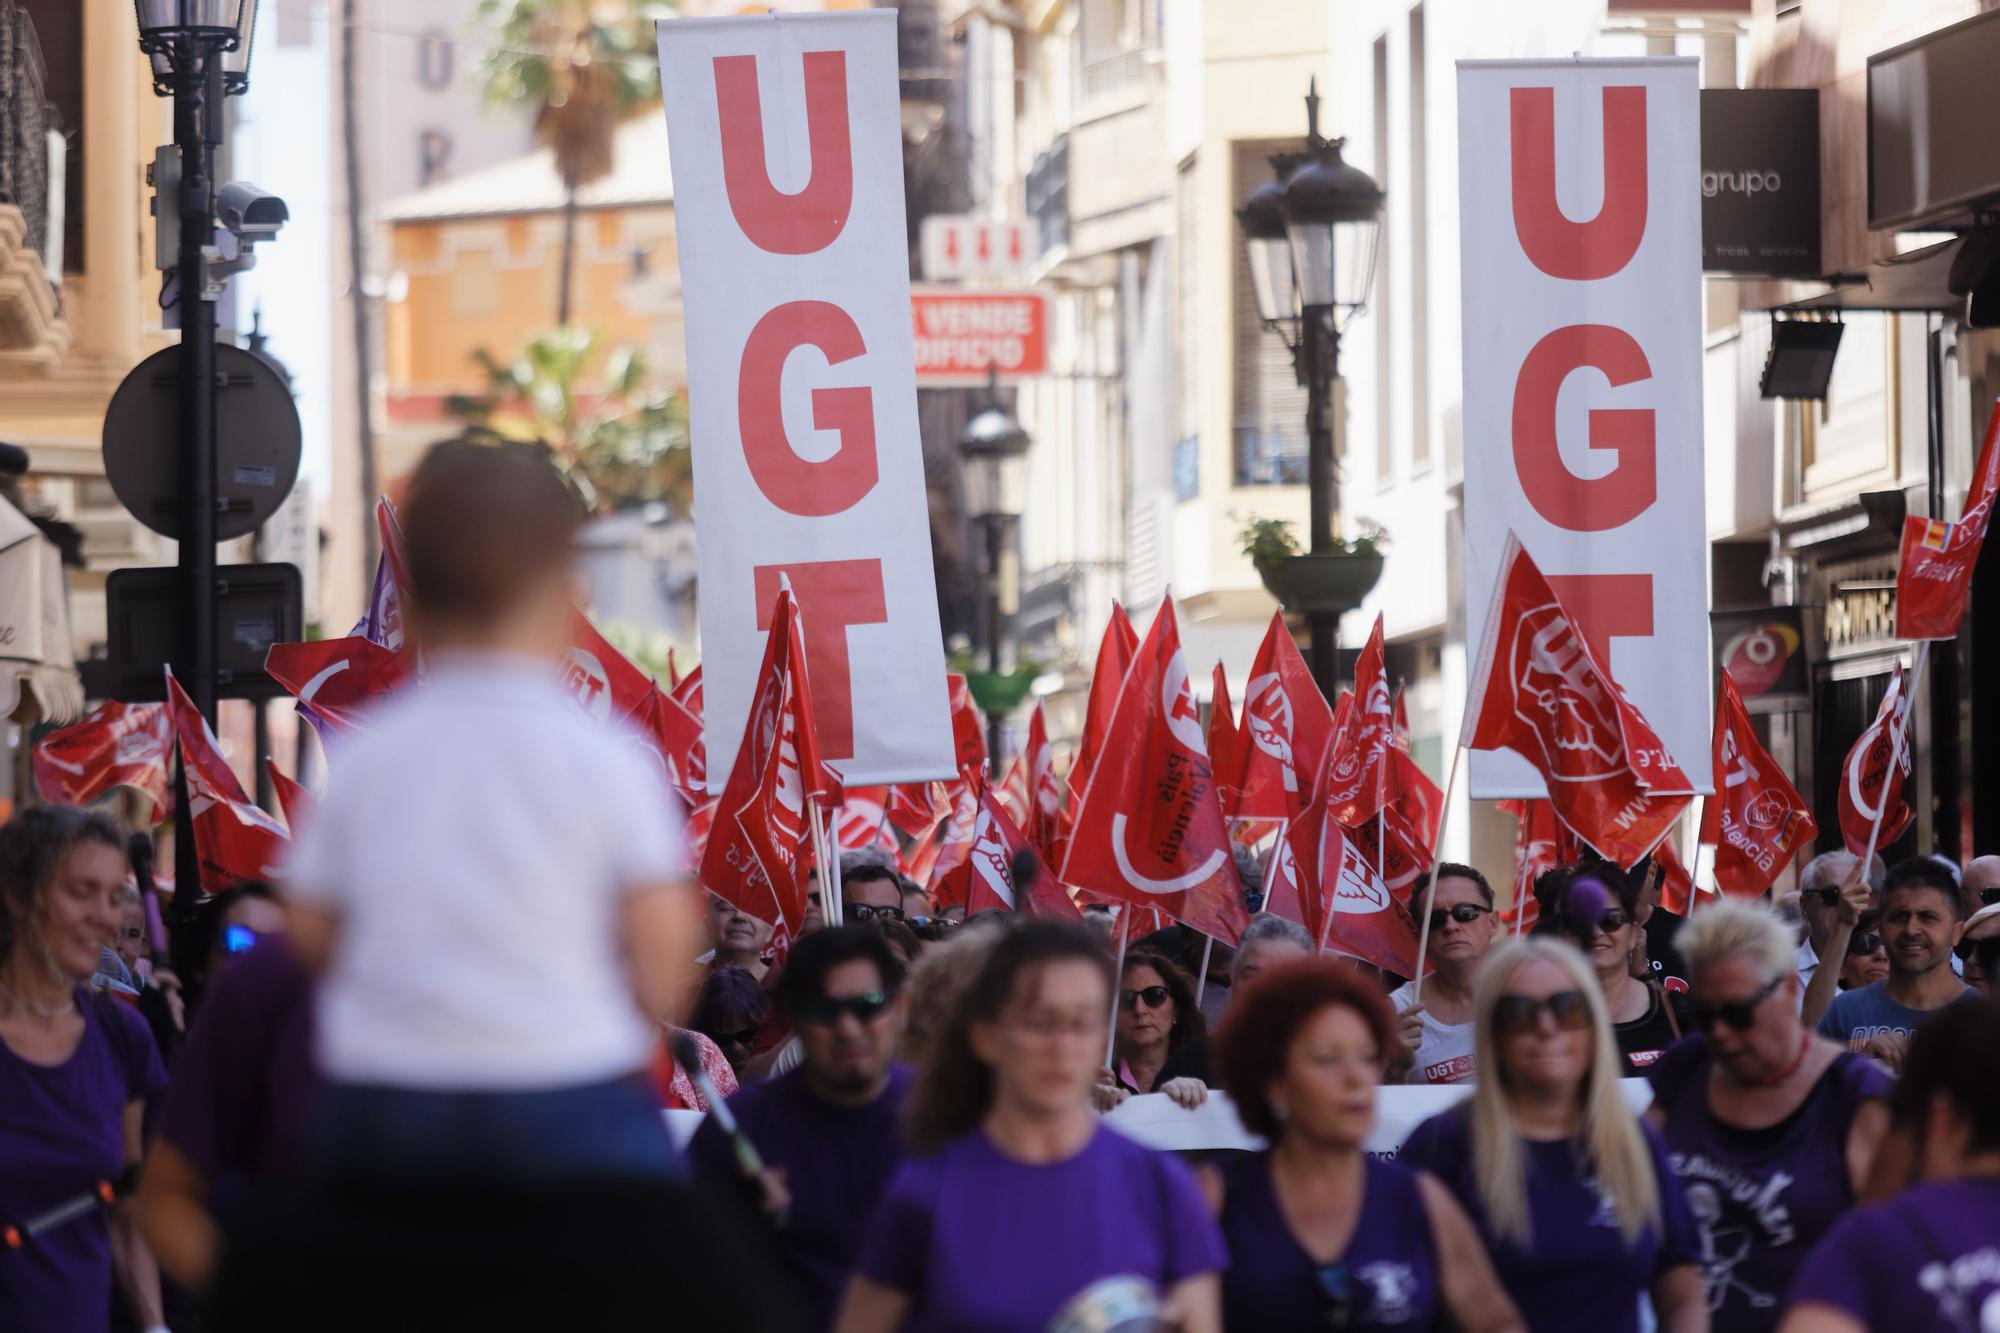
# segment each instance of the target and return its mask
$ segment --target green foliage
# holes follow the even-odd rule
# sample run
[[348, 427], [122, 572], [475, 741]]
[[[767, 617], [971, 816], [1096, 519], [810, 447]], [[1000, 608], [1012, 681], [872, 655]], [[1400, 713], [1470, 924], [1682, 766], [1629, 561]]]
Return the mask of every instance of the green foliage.
[[[1259, 569], [1274, 567], [1286, 559], [1303, 553], [1290, 520], [1251, 518], [1239, 531], [1238, 538], [1241, 552]], [[1370, 519], [1360, 519], [1356, 525], [1356, 535], [1352, 538], [1336, 535], [1333, 539], [1331, 554], [1365, 556], [1377, 556], [1389, 542], [1389, 534], [1381, 525]]]
[[[597, 333], [571, 326], [532, 338], [510, 363], [503, 364], [484, 348], [475, 354], [488, 383], [484, 394], [452, 396], [446, 410], [465, 423], [468, 438], [541, 444], [546, 449], [591, 510], [598, 513], [661, 500], [685, 514], [693, 501], [685, 406], [681, 397], [657, 391], [650, 383], [644, 354], [632, 347], [614, 347], [601, 357]], [[588, 372], [601, 359], [603, 367], [593, 383]]]

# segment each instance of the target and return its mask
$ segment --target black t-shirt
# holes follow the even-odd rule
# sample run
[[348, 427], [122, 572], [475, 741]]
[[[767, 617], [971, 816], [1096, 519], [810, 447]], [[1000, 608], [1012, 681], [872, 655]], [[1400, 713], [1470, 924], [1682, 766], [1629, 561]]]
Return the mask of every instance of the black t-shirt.
[[[1683, 1003], [1677, 995], [1649, 986], [1649, 1007], [1640, 1017], [1613, 1025], [1615, 1041], [1626, 1065], [1623, 1077], [1644, 1077], [1649, 1069], [1688, 1029], [1680, 1011]], [[1668, 999], [1663, 999], [1663, 993], [1670, 996], [1673, 1008], [1670, 1012]]]
[[1676, 945], [1677, 935], [1686, 923], [1686, 918], [1656, 907], [1645, 925], [1647, 956], [1655, 980], [1665, 984], [1670, 991], [1686, 992], [1687, 966]]

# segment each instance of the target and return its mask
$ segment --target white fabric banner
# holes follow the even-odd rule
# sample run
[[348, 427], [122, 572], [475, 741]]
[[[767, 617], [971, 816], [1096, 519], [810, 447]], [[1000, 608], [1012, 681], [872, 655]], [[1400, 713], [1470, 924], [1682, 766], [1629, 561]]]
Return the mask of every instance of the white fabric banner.
[[741, 740], [780, 576], [788, 577], [801, 611], [821, 754], [852, 785], [950, 777], [954, 759], [915, 395], [894, 10], [662, 21], [658, 27], [684, 301], [699, 562], [708, 790], [722, 791]]
[[[1510, 529], [1608, 660], [1612, 673], [1700, 793], [1710, 793], [1710, 643], [1703, 463], [1699, 105], [1695, 59], [1462, 60], [1458, 66], [1467, 643], [1480, 644]], [[1472, 755], [1470, 793], [1475, 798], [1544, 796], [1540, 775], [1520, 756], [1502, 750]]]

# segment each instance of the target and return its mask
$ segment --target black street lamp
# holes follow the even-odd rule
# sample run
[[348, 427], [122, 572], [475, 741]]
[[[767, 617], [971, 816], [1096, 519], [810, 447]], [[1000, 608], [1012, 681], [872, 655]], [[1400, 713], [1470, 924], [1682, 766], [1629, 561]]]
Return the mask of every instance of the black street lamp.
[[[997, 680], [1002, 670], [1002, 571], [1004, 551], [1025, 502], [1025, 457], [1032, 439], [1016, 419], [998, 404], [997, 375], [989, 377], [988, 405], [973, 416], [960, 432], [958, 443], [965, 464], [963, 475], [967, 512], [981, 528], [984, 544], [987, 662], [989, 676]], [[1001, 709], [988, 701], [988, 754], [998, 770]]]
[[[216, 715], [216, 547], [217, 517], [215, 391], [216, 306], [209, 282], [218, 204], [213, 155], [224, 139], [223, 97], [246, 92], [257, 0], [134, 0], [140, 47], [150, 58], [156, 94], [174, 99], [174, 145], [178, 153], [178, 199], [156, 199], [156, 209], [177, 209], [179, 246], [176, 267], [181, 334], [179, 379], [179, 484], [176, 678], [211, 724]], [[176, 850], [176, 916], [190, 911], [199, 895], [200, 870], [184, 783], [177, 803]]]
[[[1306, 97], [1308, 133], [1304, 152], [1273, 154], [1274, 178], [1258, 188], [1239, 212], [1259, 315], [1266, 328], [1279, 333], [1293, 352], [1296, 378], [1308, 392], [1309, 555], [1335, 557], [1338, 496], [1332, 417], [1340, 331], [1365, 308], [1373, 283], [1384, 194], [1371, 177], [1341, 159], [1342, 139], [1325, 140], [1318, 129], [1319, 98], [1314, 81]], [[1310, 629], [1312, 673], [1330, 701], [1336, 692], [1338, 619], [1368, 591], [1365, 586], [1343, 607], [1351, 581], [1335, 596], [1305, 599], [1303, 610]]]

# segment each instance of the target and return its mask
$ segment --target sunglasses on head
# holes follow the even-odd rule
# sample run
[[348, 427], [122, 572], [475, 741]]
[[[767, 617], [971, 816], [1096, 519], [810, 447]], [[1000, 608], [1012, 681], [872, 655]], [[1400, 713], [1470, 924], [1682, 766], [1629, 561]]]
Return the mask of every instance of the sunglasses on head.
[[844, 904], [843, 910], [845, 919], [852, 924], [866, 924], [879, 919], [894, 920], [900, 922], [905, 920], [905, 915], [901, 906], [876, 906], [858, 903]]
[[1155, 985], [1137, 989], [1129, 989], [1121, 990], [1121, 1006], [1128, 1009], [1135, 1008], [1137, 1004], [1142, 1003], [1149, 1009], [1156, 1009], [1166, 1004], [1170, 996], [1169, 988], [1164, 985]]
[[1428, 930], [1433, 933], [1444, 929], [1449, 921], [1464, 925], [1469, 925], [1490, 912], [1491, 908], [1465, 903], [1454, 905], [1448, 909], [1433, 909], [1428, 920]]
[[1565, 990], [1543, 997], [1504, 995], [1494, 1005], [1493, 1018], [1496, 1032], [1503, 1037], [1522, 1035], [1538, 1030], [1541, 1013], [1546, 1009], [1559, 1030], [1574, 1031], [1587, 1029], [1591, 1024], [1591, 1013], [1586, 996], [1579, 990]]
[[1698, 1004], [1690, 1006], [1690, 1015], [1695, 1026], [1704, 1032], [1711, 1031], [1719, 1021], [1737, 1032], [1746, 1032], [1755, 1024], [1755, 1011], [1777, 991], [1783, 980], [1782, 976], [1770, 980], [1755, 996], [1745, 1001], [1725, 1003], [1711, 1006]]
[[802, 1022], [816, 1026], [834, 1026], [843, 1013], [853, 1016], [861, 1024], [869, 1024], [893, 1002], [893, 994], [882, 992], [866, 992], [848, 997], [821, 997], [807, 1005], [798, 1017]]

